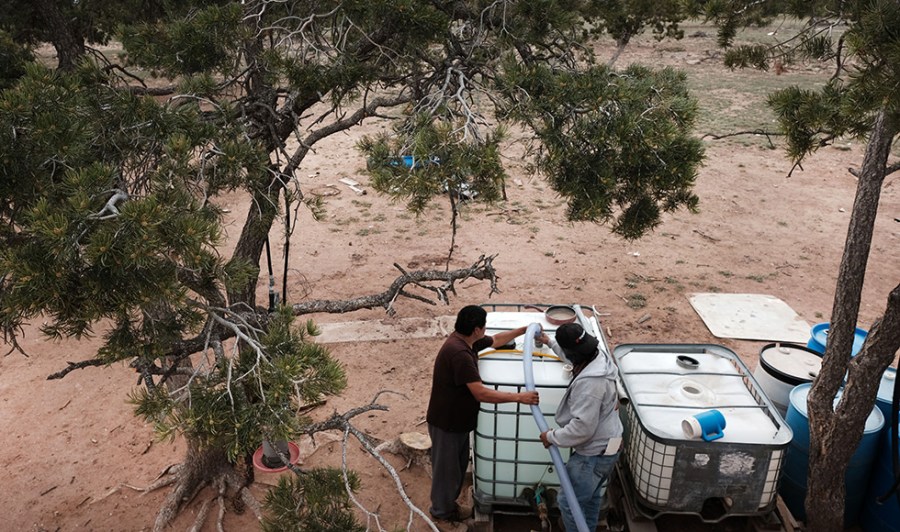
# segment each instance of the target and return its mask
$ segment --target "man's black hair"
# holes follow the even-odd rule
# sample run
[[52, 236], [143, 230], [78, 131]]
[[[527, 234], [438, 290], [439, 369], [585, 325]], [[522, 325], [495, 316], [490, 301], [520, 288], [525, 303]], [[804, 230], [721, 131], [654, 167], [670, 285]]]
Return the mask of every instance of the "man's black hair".
[[477, 327], [485, 327], [487, 314], [485, 309], [476, 305], [470, 305], [462, 308], [459, 312], [457, 316], [454, 328], [456, 332], [464, 336], [468, 336], [472, 334]]

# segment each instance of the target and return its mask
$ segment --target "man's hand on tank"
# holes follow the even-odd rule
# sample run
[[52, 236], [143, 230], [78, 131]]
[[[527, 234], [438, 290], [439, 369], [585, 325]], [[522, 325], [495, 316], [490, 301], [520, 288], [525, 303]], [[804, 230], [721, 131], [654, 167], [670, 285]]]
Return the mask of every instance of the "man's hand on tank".
[[530, 391], [528, 392], [522, 392], [519, 394], [519, 398], [518, 402], [524, 404], [535, 405], [539, 404], [539, 396], [538, 392], [534, 391]]

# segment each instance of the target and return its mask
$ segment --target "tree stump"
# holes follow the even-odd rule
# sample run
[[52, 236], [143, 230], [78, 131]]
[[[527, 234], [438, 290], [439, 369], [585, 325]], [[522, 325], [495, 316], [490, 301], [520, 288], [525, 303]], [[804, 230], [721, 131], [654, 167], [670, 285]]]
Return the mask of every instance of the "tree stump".
[[401, 433], [397, 438], [382, 443], [375, 448], [380, 452], [389, 452], [406, 458], [407, 463], [401, 470], [406, 469], [414, 465], [419, 465], [425, 468], [431, 477], [431, 462], [430, 457], [431, 441], [428, 435], [418, 432]]

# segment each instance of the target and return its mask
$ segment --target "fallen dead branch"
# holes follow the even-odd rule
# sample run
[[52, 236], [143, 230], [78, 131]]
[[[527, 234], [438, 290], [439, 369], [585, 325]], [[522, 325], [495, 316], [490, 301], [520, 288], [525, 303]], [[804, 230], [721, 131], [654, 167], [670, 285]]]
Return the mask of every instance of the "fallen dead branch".
[[758, 129], [752, 130], [740, 131], [726, 134], [718, 135], [710, 133], [705, 134], [701, 139], [710, 138], [714, 140], [718, 140], [736, 136], [744, 135], [765, 136], [771, 148], [775, 148], [775, 145], [771, 137], [776, 136], [783, 136], [786, 134], [779, 132], [773, 132]]
[[[397, 490], [401, 498], [410, 510], [407, 529], [411, 524], [414, 516], [418, 515], [433, 531], [438, 532], [437, 528], [429, 516], [416, 506], [411, 500], [403, 487], [403, 483], [395, 469], [382, 455], [377, 448], [377, 440], [354, 427], [350, 422], [352, 418], [363, 413], [375, 410], [387, 411], [388, 407], [375, 403], [382, 393], [398, 393], [387, 390], [383, 390], [378, 392], [369, 404], [349, 410], [343, 414], [335, 413], [325, 421], [308, 426], [303, 432], [311, 436], [317, 432], [327, 430], [340, 429], [344, 434], [342, 441], [342, 471], [347, 492], [351, 500], [367, 517], [367, 529], [374, 523], [379, 532], [387, 532], [380, 524], [377, 508], [374, 512], [367, 509], [355, 496], [350, 488], [346, 462], [347, 444], [350, 433], [354, 436], [368, 453], [372, 456], [383, 466], [394, 481]], [[290, 469], [298, 474], [302, 474], [302, 470], [295, 466]], [[288, 457], [280, 455], [285, 464]]]
[[468, 279], [489, 280], [491, 285], [489, 296], [498, 292], [497, 283], [498, 278], [492, 263], [495, 256], [482, 256], [469, 267], [450, 271], [432, 270], [421, 270], [409, 272], [396, 263], [394, 265], [402, 274], [394, 280], [388, 289], [378, 294], [343, 300], [315, 300], [294, 304], [292, 307], [294, 316], [320, 312], [331, 313], [344, 313], [362, 309], [385, 308], [389, 315], [394, 315], [393, 303], [401, 296], [434, 305], [436, 301], [407, 290], [409, 285], [433, 294], [437, 301], [445, 304], [449, 302], [448, 293], [456, 294], [455, 287], [457, 282]]
[[702, 237], [712, 242], [718, 242], [721, 240], [720, 239], [710, 236], [697, 229], [693, 229], [693, 231]]

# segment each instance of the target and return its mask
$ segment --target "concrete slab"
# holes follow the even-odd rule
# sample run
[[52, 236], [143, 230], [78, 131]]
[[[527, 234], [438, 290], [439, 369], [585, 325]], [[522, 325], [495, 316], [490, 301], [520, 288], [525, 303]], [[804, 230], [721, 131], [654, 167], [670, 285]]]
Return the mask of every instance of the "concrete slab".
[[317, 324], [323, 332], [316, 340], [321, 343], [330, 343], [397, 340], [402, 339], [431, 338], [445, 337], [452, 332], [455, 319], [455, 315], [432, 318], [408, 318], [355, 321]]

